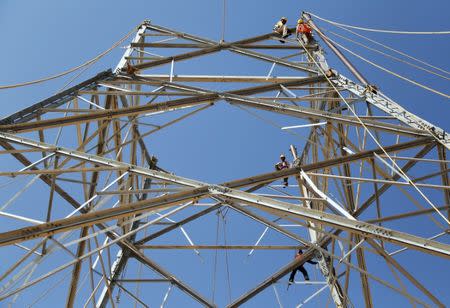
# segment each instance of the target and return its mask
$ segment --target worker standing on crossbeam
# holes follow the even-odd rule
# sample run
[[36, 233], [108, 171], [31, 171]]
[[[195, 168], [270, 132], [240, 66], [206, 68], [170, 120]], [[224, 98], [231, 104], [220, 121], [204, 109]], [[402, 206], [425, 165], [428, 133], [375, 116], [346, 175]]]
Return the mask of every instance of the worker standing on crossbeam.
[[[304, 262], [297, 267], [292, 270], [289, 280], [289, 285], [294, 283], [294, 279], [297, 271], [299, 271], [303, 274], [305, 281], [309, 281], [310, 279], [308, 273], [304, 267]], [[302, 257], [303, 253], [303, 252], [300, 248], [297, 254], [296, 253], [295, 259], [299, 259]], [[318, 263], [317, 262], [309, 260], [308, 259], [307, 263], [314, 264], [314, 265]]]
[[[281, 18], [275, 25], [273, 29], [274, 32], [280, 35], [283, 39], [288, 37], [291, 33], [286, 24], [287, 22], [287, 18], [285, 17], [281, 17]], [[281, 43], [285, 43], [285, 41], [284, 40], [280, 40]]]
[[[277, 170], [281, 170], [290, 168], [290, 164], [289, 163], [286, 159], [285, 155], [283, 154], [281, 154], [280, 157], [280, 162], [279, 162], [275, 165], [275, 169]], [[288, 185], [288, 179], [287, 177], [283, 179], [284, 187], [287, 187]]]

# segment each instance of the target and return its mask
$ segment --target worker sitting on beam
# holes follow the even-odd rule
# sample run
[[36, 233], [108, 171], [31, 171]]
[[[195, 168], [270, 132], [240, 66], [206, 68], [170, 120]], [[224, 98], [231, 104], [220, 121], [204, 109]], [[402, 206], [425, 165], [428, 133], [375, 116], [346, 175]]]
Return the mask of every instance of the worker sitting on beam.
[[[275, 25], [273, 29], [273, 31], [283, 38], [283, 39], [289, 37], [287, 36], [291, 35], [291, 31], [288, 29], [286, 24], [287, 22], [287, 18], [285, 17], [281, 17], [281, 18]], [[280, 40], [281, 43], [285, 43], [285, 41], [284, 40]]]

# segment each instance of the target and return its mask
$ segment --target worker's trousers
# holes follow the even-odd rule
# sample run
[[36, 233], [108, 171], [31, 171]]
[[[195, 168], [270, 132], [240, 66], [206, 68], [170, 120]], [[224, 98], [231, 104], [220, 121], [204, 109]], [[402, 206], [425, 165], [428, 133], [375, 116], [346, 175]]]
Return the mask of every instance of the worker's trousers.
[[286, 38], [289, 34], [289, 33], [288, 29], [286, 25], [285, 25], [281, 27], [274, 31], [276, 32], [281, 36], [284, 38]]
[[311, 34], [309, 33], [297, 33], [297, 37], [302, 40], [305, 45], [307, 45], [313, 42], [314, 39], [313, 38]]
[[301, 272], [302, 272], [303, 275], [306, 280], [307, 276], [309, 278], [308, 272], [306, 270], [303, 265], [301, 265], [299, 266], [292, 271], [290, 276], [289, 281], [294, 281], [294, 280], [297, 270]]

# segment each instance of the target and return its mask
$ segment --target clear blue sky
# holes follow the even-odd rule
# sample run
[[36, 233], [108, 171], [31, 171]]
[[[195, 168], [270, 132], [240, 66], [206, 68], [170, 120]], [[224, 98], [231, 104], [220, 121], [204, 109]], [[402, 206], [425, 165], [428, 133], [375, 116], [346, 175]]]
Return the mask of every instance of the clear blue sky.
[[[54, 74], [82, 63], [108, 48], [137, 24], [148, 18], [155, 24], [217, 40], [221, 37], [222, 1], [208, 0], [180, 1], [23, 1], [1, 0], [0, 5], [0, 37], [2, 41], [0, 57], [4, 74], [0, 74], [0, 86], [35, 79]], [[156, 135], [149, 143], [152, 152], [159, 157], [161, 166], [183, 176], [215, 183], [270, 171], [280, 152], [287, 152], [290, 144], [295, 143], [300, 150], [305, 142], [264, 124], [240, 110], [223, 104]], [[225, 40], [231, 41], [268, 32], [280, 16], [287, 16], [290, 24], [294, 23], [302, 10], [310, 11], [320, 16], [345, 23], [377, 28], [425, 31], [450, 29], [449, 17], [450, 1], [332, 1], [245, 1], [227, 0], [227, 12]], [[388, 75], [349, 56], [362, 73], [385, 93], [411, 111], [446, 130], [450, 130], [448, 100]], [[292, 252], [259, 252], [245, 262], [245, 252], [230, 252], [233, 299], [242, 294], [251, 284], [264, 278], [292, 258]], [[383, 34], [370, 34], [369, 36], [442, 68], [448, 70], [450, 66], [450, 45], [448, 36], [403, 36]], [[443, 291], [442, 285], [447, 284], [450, 267], [447, 261], [412, 252], [398, 258], [418, 277], [446, 303], [450, 305], [450, 295]], [[203, 253], [204, 265], [191, 252], [169, 252], [152, 256], [158, 261], [197, 287], [202, 279], [212, 279], [206, 273], [212, 267], [213, 253]], [[29, 87], [0, 91], [1, 118], [52, 95], [65, 84], [69, 77]], [[448, 94], [448, 81], [401, 65], [346, 43], [349, 47], [397, 72]], [[231, 213], [228, 224], [229, 238], [237, 237], [242, 244], [252, 244], [264, 228]], [[215, 62], [208, 69], [216, 73], [231, 74], [266, 75], [269, 66], [262, 70], [250, 60], [244, 58], [243, 67], [230, 66], [223, 62]], [[203, 225], [201, 221], [187, 228], [194, 239], [214, 244], [215, 230], [215, 214]], [[293, 306], [313, 292], [313, 287], [297, 287], [286, 293], [284, 284], [279, 287], [285, 307]], [[80, 77], [79, 82], [103, 70], [115, 67], [124, 49], [117, 49]], [[377, 284], [374, 303], [388, 307], [407, 303]], [[223, 253], [219, 253], [220, 263], [217, 303], [223, 307], [227, 301]], [[248, 307], [271, 307], [276, 305], [273, 290], [269, 289], [249, 303]], [[194, 302], [176, 290], [168, 301], [168, 307], [191, 306]], [[61, 307], [66, 293], [62, 290], [53, 293], [37, 307], [48, 307], [50, 303]], [[141, 296], [154, 305], [160, 302], [165, 290], [162, 286]], [[192, 74], [206, 72], [207, 68], [179, 64], [177, 73]], [[294, 125], [299, 121], [276, 116], [270, 117], [282, 125]], [[361, 307], [364, 302], [356, 287], [351, 295], [356, 307]], [[273, 233], [269, 237], [272, 242], [294, 244]], [[388, 268], [379, 266], [368, 271], [389, 275]], [[344, 70], [330, 53], [327, 60], [339, 70]], [[324, 306], [327, 299], [323, 297], [309, 306]], [[34, 300], [39, 294], [32, 290], [25, 294]], [[409, 200], [393, 193], [399, 204]], [[5, 162], [0, 161], [0, 170], [10, 170]], [[199, 291], [209, 297], [212, 290], [206, 288]], [[310, 267], [311, 277], [318, 277], [318, 271]], [[398, 227], [406, 229], [413, 219]], [[197, 271], [203, 275], [192, 278]], [[33, 199], [29, 198], [20, 201], [26, 203]], [[42, 208], [47, 207], [44, 197]], [[122, 295], [124, 304], [126, 296]]]

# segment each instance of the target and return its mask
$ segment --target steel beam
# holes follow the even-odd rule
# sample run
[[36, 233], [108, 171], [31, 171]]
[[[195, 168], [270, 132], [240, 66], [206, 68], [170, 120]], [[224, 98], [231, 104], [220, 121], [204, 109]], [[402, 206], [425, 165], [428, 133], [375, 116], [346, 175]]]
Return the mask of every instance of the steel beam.
[[[282, 83], [289, 82], [295, 80], [301, 80], [306, 77], [288, 76], [278, 76], [274, 77], [258, 76], [246, 76], [224, 75], [180, 75], [175, 74], [171, 77], [173, 82], [218, 82], [222, 83], [226, 82], [230, 82], [234, 83], [237, 82], [241, 83], [245, 82], [252, 83]], [[136, 74], [138, 77], [149, 78], [154, 80], [169, 81], [170, 79], [170, 75], [162, 74]], [[115, 82], [120, 82], [121, 78], [117, 78]], [[130, 81], [127, 79], [123, 79], [124, 82]]]
[[[242, 46], [247, 47], [244, 45], [267, 39], [274, 36], [274, 34], [270, 33], [251, 38], [230, 43], [219, 43], [190, 35], [173, 30], [167, 29], [162, 30], [160, 26], [158, 31], [168, 32], [179, 37], [186, 38], [203, 43], [208, 46], [199, 50], [198, 50], [177, 55], [176, 56], [164, 57], [160, 59], [149, 62], [142, 63], [135, 66], [136, 68], [140, 70], [171, 63], [173, 61], [179, 61], [217, 52], [224, 49], [227, 49], [233, 52], [273, 63], [292, 68], [313, 73], [316, 73], [316, 71], [300, 65], [275, 57], [262, 54], [242, 48]], [[150, 29], [156, 29], [156, 27], [150, 26]], [[249, 46], [257, 46], [255, 45], [246, 45]]]
[[387, 97], [378, 93], [367, 91], [366, 87], [355, 83], [342, 75], [339, 75], [339, 77], [332, 80], [336, 87], [345, 89], [359, 97], [363, 97], [367, 102], [390, 115], [394, 117], [401, 122], [411, 127], [422, 131], [433, 137], [448, 149], [450, 149], [450, 135], [441, 128], [425, 120], [410, 112], [394, 101]]
[[[0, 140], [17, 143], [22, 145], [41, 149], [47, 152], [51, 152], [77, 159], [83, 160], [101, 165], [119, 168], [125, 168], [130, 172], [150, 177], [191, 187], [199, 187], [207, 184], [199, 181], [192, 180], [162, 172], [132, 165], [127, 163], [105, 158], [99, 156], [61, 147], [56, 148], [52, 145], [17, 136], [12, 134], [0, 132]], [[223, 183], [222, 185], [231, 188], [237, 188], [252, 185], [263, 184], [278, 179], [294, 175], [302, 170], [306, 172], [330, 167], [344, 163], [373, 157], [374, 153], [378, 154], [385, 153], [380, 149], [373, 149], [345, 156], [310, 164], [254, 176]], [[423, 145], [432, 142], [432, 138], [423, 138], [386, 147], [383, 149], [387, 152], [399, 151]], [[427, 147], [428, 151], [435, 145], [432, 144]], [[13, 154], [17, 156], [22, 154]]]
[[[330, 290], [332, 300], [333, 300], [337, 308], [343, 308], [348, 306], [345, 298], [342, 293], [342, 288], [338, 280], [336, 279], [334, 267], [330, 259], [319, 253], [315, 253], [320, 271], [324, 277]], [[295, 176], [301, 192], [305, 196], [310, 196], [307, 189], [307, 183], [311, 190], [319, 190], [312, 180], [301, 170], [299, 175]], [[307, 221], [308, 230], [311, 242], [316, 243], [321, 237], [320, 230], [324, 227], [320, 224], [316, 224], [311, 221]], [[317, 202], [311, 202], [307, 200], [303, 200], [303, 206], [306, 208], [313, 209], [319, 209]], [[290, 148], [294, 160], [300, 163], [296, 149], [292, 144]], [[328, 203], [329, 198], [320, 191], [320, 198], [321, 198]], [[313, 158], [317, 158], [315, 154]], [[314, 129], [310, 132], [313, 133]]]
[[304, 18], [310, 23], [323, 40], [359, 80], [364, 85], [360, 85], [341, 75], [336, 79], [331, 80], [339, 88], [343, 87], [349, 91], [361, 97], [365, 98], [367, 102], [398, 119], [400, 121], [412, 127], [426, 132], [437, 140], [448, 149], [450, 149], [450, 135], [442, 129], [428, 122], [414, 114], [408, 111], [400, 105], [387, 97], [378, 93], [380, 91], [368, 91], [367, 87], [369, 83], [331, 41], [320, 30], [314, 23], [309, 14], [303, 13]]
[[[130, 45], [124, 53], [121, 59], [114, 70], [115, 75], [116, 74], [122, 70], [127, 64], [127, 57], [128, 57], [133, 53], [133, 49]], [[147, 28], [147, 23], [143, 23], [138, 29], [134, 38], [133, 39], [131, 44], [140, 42], [143, 38], [142, 36], [145, 32]]]
[[[101, 119], [108, 118], [117, 118], [125, 116], [131, 116], [143, 113], [166, 111], [190, 107], [211, 101], [221, 99], [225, 99], [231, 102], [269, 111], [304, 118], [323, 119], [340, 123], [361, 126], [361, 121], [351, 116], [347, 116], [320, 110], [303, 107], [274, 103], [268, 100], [264, 100], [256, 98], [249, 98], [241, 95], [237, 95], [229, 93], [212, 93], [164, 102], [118, 109], [97, 111], [93, 113], [76, 115], [34, 122], [0, 126], [0, 131], [9, 131], [22, 132], [45, 128], [57, 127]], [[366, 126], [374, 129], [387, 131], [393, 133], [417, 136], [427, 136], [428, 134], [416, 129], [372, 120], [364, 118], [363, 122]]]
[[[19, 137], [12, 134], [0, 132], [0, 140], [17, 143], [22, 145], [40, 149], [77, 159], [83, 160], [101, 165], [119, 168], [125, 168], [130, 172], [150, 177], [191, 187], [198, 187], [207, 184], [201, 182], [188, 179], [162, 172], [132, 165], [127, 163], [105, 158], [95, 155], [60, 147], [55, 148], [53, 145], [47, 144], [22, 137]], [[385, 153], [380, 149], [373, 149], [345, 156], [314, 163], [254, 176], [223, 183], [222, 185], [231, 188], [236, 188], [267, 183], [277, 179], [294, 175], [302, 170], [306, 172], [330, 167], [344, 163], [373, 157], [374, 153], [378, 154]], [[423, 145], [432, 142], [432, 138], [423, 138], [386, 147], [383, 149], [387, 152], [399, 151]], [[431, 143], [427, 148], [427, 152], [435, 145]], [[22, 154], [12, 154], [17, 156]]]
[[0, 246], [3, 246], [39, 237], [47, 237], [57, 233], [92, 225], [103, 222], [146, 212], [160, 210], [206, 196], [209, 192], [207, 185], [206, 187], [198, 188], [169, 195], [122, 205], [123, 206], [93, 212], [89, 212], [79, 216], [74, 216], [47, 223], [6, 232], [0, 234]]
[[[132, 254], [132, 252], [126, 248], [121, 248], [117, 254], [116, 259], [112, 265], [110, 269], [110, 281], [109, 290], [113, 291], [117, 281], [125, 268], [129, 258]], [[105, 307], [107, 304], [109, 299], [110, 293], [108, 289], [108, 285], [105, 285], [100, 295], [98, 302], [97, 307]], [[140, 224], [141, 220], [135, 220], [132, 224], [130, 230], [134, 230], [138, 228]], [[143, 186], [144, 190], [151, 186], [151, 179], [146, 179]], [[136, 237], [136, 233], [127, 238], [128, 242], [134, 243]], [[146, 193], [142, 193], [138, 200], [146, 200], [148, 195]], [[157, 166], [154, 164], [149, 167], [153, 169]]]
[[[182, 290], [197, 300], [209, 307], [213, 307], [214, 305], [210, 303], [200, 295], [183, 283], [178, 279], [169, 273], [165, 271], [160, 274], [166, 274], [168, 279]], [[127, 251], [134, 257], [148, 266], [153, 269], [155, 269], [150, 266], [154, 263], [147, 263], [147, 258], [141, 253], [137, 249], [130, 250], [129, 247], [133, 248], [132, 244], [125, 240], [121, 240], [118, 244], [122, 249]], [[75, 200], [61, 188], [57, 185], [55, 185], [55, 191], [63, 198], [70, 203], [73, 207], [78, 208], [80, 207], [80, 204]], [[22, 163], [26, 166], [32, 163], [20, 153], [14, 153], [13, 156]], [[0, 144], [6, 149], [11, 150], [15, 149], [8, 143], [0, 140]], [[52, 184], [50, 177], [46, 176], [42, 176], [40, 177], [47, 185], [51, 186]], [[109, 231], [105, 234], [112, 239], [118, 238], [115, 233]], [[105, 229], [104, 225], [100, 223], [95, 224], [101, 229]], [[80, 212], [86, 213], [86, 208], [81, 208]]]
[[266, 288], [278, 281], [282, 277], [289, 273], [293, 269], [297, 267], [313, 257], [315, 250], [311, 249], [307, 249], [300, 257], [296, 258], [291, 262], [266, 279], [256, 287], [248, 292], [244, 294], [226, 307], [231, 308], [235, 308], [239, 307], [246, 302]]
[[32, 227], [24, 228], [0, 234], [0, 245], [6, 245], [34, 238], [40, 236], [46, 236], [76, 228], [92, 225], [96, 223], [128, 216], [151, 210], [165, 208], [211, 194], [225, 197], [237, 201], [251, 204], [260, 208], [280, 212], [321, 223], [367, 237], [381, 239], [415, 249], [450, 258], [450, 245], [444, 244], [374, 225], [315, 210], [299, 207], [289, 203], [282, 202], [268, 198], [216, 185], [211, 185], [156, 198], [146, 201], [141, 201], [115, 208], [108, 209], [68, 218]]
[[418, 250], [426, 252], [442, 257], [450, 259], [450, 245], [425, 239], [409, 234], [393, 230], [376, 225], [351, 219], [321, 211], [310, 209], [264, 197], [259, 196], [232, 189], [227, 189], [222, 187], [212, 188], [210, 192], [238, 202], [242, 202], [267, 211], [281, 213], [327, 225], [369, 238], [379, 239]]
[[[205, 48], [210, 46], [206, 44], [194, 43], [132, 43], [130, 47], [143, 48], [188, 48], [190, 49]], [[300, 48], [296, 45], [270, 45], [264, 44], [266, 45], [260, 44], [255, 45], [243, 44], [234, 44], [232, 45], [239, 48], [248, 49], [292, 49], [297, 50]]]
[[[136, 259], [142, 263], [148, 266], [162, 276], [169, 280], [173, 284], [177, 286], [180, 290], [186, 293], [207, 307], [215, 307], [215, 305], [205, 298], [199, 294], [194, 290], [186, 284], [169, 272], [161, 267], [161, 266], [146, 256], [137, 248], [131, 242], [124, 240], [119, 242], [119, 244], [123, 249], [127, 249], [132, 255]], [[114, 240], [118, 236], [112, 233], [108, 235]]]
[[[43, 143], [33, 143], [26, 139], [15, 136], [5, 135], [2, 134], [0, 138], [7, 141], [0, 141], [9, 145], [9, 142], [16, 142], [27, 146], [38, 147], [39, 150], [48, 151], [59, 155], [63, 155], [84, 161], [91, 162], [95, 164], [102, 165], [105, 169], [108, 165], [117, 170], [128, 170], [132, 173], [144, 177], [150, 177], [172, 182], [190, 187], [202, 189], [203, 188], [208, 187], [208, 191], [204, 191], [201, 195], [191, 198], [200, 198], [207, 195], [212, 192], [218, 200], [228, 200], [229, 196], [224, 197], [223, 192], [234, 194], [240, 194], [240, 191], [228, 190], [225, 186], [232, 188], [242, 187], [254, 184], [254, 187], [260, 187], [275, 179], [281, 178], [286, 176], [285, 174], [296, 174], [300, 169], [290, 170], [286, 170], [284, 172], [275, 172], [248, 178], [225, 183], [219, 186], [208, 186], [208, 184], [188, 179], [160, 173], [156, 172], [148, 172], [143, 168], [139, 168], [131, 164], [128, 164], [112, 160], [103, 159], [97, 155], [93, 155], [62, 148], [54, 148], [46, 147], [47, 145]], [[222, 48], [248, 56], [251, 56], [262, 60], [271, 62], [294, 68], [299, 68], [292, 65], [292, 62], [288, 62], [284, 63], [277, 58], [252, 52], [248, 49], [259, 45], [245, 45], [250, 43], [273, 37], [273, 34], [265, 34], [265, 35], [228, 44], [217, 44], [217, 42], [207, 40], [184, 34], [176, 33], [172, 32], [173, 35], [192, 40], [198, 44], [206, 45], [198, 47], [206, 47], [206, 49], [214, 49], [218, 45]], [[330, 225], [341, 230], [350, 230], [351, 233], [360, 234], [368, 240], [375, 242], [370, 238], [379, 238], [388, 241], [387, 237], [395, 237], [394, 241], [400, 244], [400, 240], [407, 241], [412, 239], [407, 236], [405, 237], [401, 234], [393, 234], [389, 233], [390, 230], [379, 230], [374, 227], [363, 222], [357, 222], [364, 225], [358, 229], [358, 226], [347, 226], [347, 222], [343, 222], [335, 219], [335, 217], [328, 216], [324, 219], [331, 219], [333, 222], [326, 222]], [[382, 122], [373, 121], [375, 125], [381, 125], [389, 131], [395, 132], [395, 129], [399, 129], [404, 133], [408, 135], [412, 135], [420, 138], [411, 142], [407, 142], [389, 147], [388, 152], [404, 149], [421, 145], [427, 145], [426, 148], [430, 148], [434, 146], [434, 142], [430, 137], [422, 138], [422, 136], [429, 136], [432, 127], [421, 126], [412, 126], [413, 129], [404, 128], [403, 126], [385, 124]], [[373, 153], [379, 153], [377, 149], [373, 151], [366, 151], [350, 155], [349, 158], [344, 158], [340, 157], [336, 159], [328, 159], [323, 162], [319, 162], [302, 166], [306, 168], [305, 171], [319, 169], [323, 166], [329, 167], [347, 163], [354, 161], [373, 157]], [[252, 195], [250, 195], [254, 200], [256, 206], [264, 208], [267, 211], [283, 215], [286, 214], [290, 216], [302, 217], [308, 220], [312, 220], [309, 215], [313, 215], [310, 213], [307, 214], [303, 213], [291, 212], [289, 207], [287, 211], [277, 210], [275, 205], [280, 206], [280, 204], [268, 204], [276, 201], [270, 199], [261, 201], [260, 197]], [[226, 93], [222, 93], [200, 92], [202, 91], [196, 93], [200, 96], [205, 95], [217, 95], [212, 101], [223, 99], [242, 99], [242, 97], [237, 97], [235, 96], [249, 95], [260, 92], [252, 92], [252, 90], [247, 89], [247, 93], [234, 93], [230, 92]], [[135, 251], [137, 248], [130, 243], [118, 242], [125, 251], [129, 251], [134, 256], [138, 256], [137, 259], [153, 269], [151, 261], [143, 259], [139, 259], [139, 251]], [[330, 118], [330, 122], [337, 122], [349, 125], [355, 125], [342, 120], [348, 120], [343, 118], [336, 119]], [[212, 304], [200, 296], [198, 298], [194, 293], [193, 297], [206, 305], [211, 306]], [[354, 215], [360, 214], [370, 203], [366, 202], [363, 206], [363, 208], [357, 210]], [[422, 242], [410, 243], [403, 242], [402, 245], [406, 246], [414, 244], [421, 247]], [[246, 198], [251, 198], [247, 195], [245, 195], [233, 200], [240, 200], [241, 203]], [[442, 141], [438, 139], [440, 131], [435, 129], [438, 133], [431, 134], [442, 143]], [[251, 98], [245, 98], [255, 104], [266, 100], [255, 101]], [[267, 89], [275, 89], [281, 85], [269, 85]], [[142, 136], [138, 135], [133, 142], [137, 140], [143, 143]], [[167, 87], [180, 87], [180, 85], [175, 85], [167, 82]], [[364, 92], [359, 95], [364, 98], [368, 95], [370, 96], [370, 93]], [[41, 108], [38, 112], [45, 112], [49, 109]], [[101, 223], [96, 223], [102, 221], [100, 217], [95, 223], [101, 226]], [[166, 201], [169, 203], [160, 206], [170, 206], [171, 201]], [[99, 213], [105, 217], [111, 213]], [[137, 114], [130, 113], [126, 115], [132, 117]], [[156, 31], [166, 31], [165, 29], [159, 28], [159, 30], [152, 29]], [[136, 80], [141, 76], [135, 76], [132, 80]], [[409, 163], [402, 167], [404, 168], [411, 166]], [[291, 81], [283, 80], [284, 85]], [[284, 113], [281, 108], [276, 112]], [[179, 60], [183, 60], [186, 55], [180, 57]], [[131, 213], [135, 213], [136, 208], [133, 208]], [[102, 119], [108, 118], [108, 114], [105, 117], [97, 118]], [[285, 206], [293, 206], [288, 203], [285, 203]], [[198, 55], [191, 53], [189, 57]], [[330, 214], [321, 212], [324, 215], [332, 215]], [[264, 47], [264, 45], [260, 45], [256, 48]], [[303, 114], [303, 117], [311, 118], [308, 116]], [[390, 187], [389, 183], [383, 187]], [[144, 205], [142, 204], [138, 204], [138, 208]], [[145, 27], [152, 28], [151, 24]], [[261, 88], [256, 91], [264, 91]], [[127, 245], [131, 245], [131, 248], [127, 248]], [[178, 201], [173, 201], [175, 205]], [[144, 35], [142, 32], [138, 35]], [[259, 205], [261, 202], [265, 205]], [[192, 217], [192, 220], [198, 217]], [[436, 247], [430, 248], [436, 250]], [[265, 107], [260, 109], [268, 108], [268, 106]], [[103, 153], [99, 153], [97, 154], [104, 155]], [[149, 84], [153, 81], [149, 80]], [[76, 124], [80, 122], [72, 122]], [[442, 181], [446, 181], [444, 177]], [[355, 94], [357, 93], [348, 90]], [[397, 118], [405, 115], [400, 115]], [[444, 135], [443, 139], [447, 138]], [[380, 236], [379, 232], [383, 233]], [[114, 117], [121, 117], [118, 115]], [[409, 125], [407, 122], [403, 121], [405, 123]], [[165, 273], [171, 277], [170, 274]], [[170, 196], [174, 197], [175, 194]], [[206, 210], [212, 209], [211, 207]], [[279, 45], [283, 47], [285, 45]], [[351, 175], [345, 175], [349, 177]], [[245, 201], [249, 203], [251, 201]], [[78, 222], [74, 222], [76, 225]]]
[[[309, 164], [301, 165], [300, 166], [282, 170], [258, 175], [242, 179], [240, 179], [224, 183], [221, 185], [232, 188], [237, 188], [252, 185], [256, 185], [271, 182], [274, 180], [295, 175], [299, 173], [301, 169], [306, 172], [336, 166], [344, 163], [373, 157], [375, 152], [377, 154], [384, 152], [380, 149], [374, 149], [370, 150], [362, 151], [354, 154], [331, 159]], [[422, 138], [412, 141], [384, 147], [384, 150], [389, 153], [390, 152], [398, 151], [419, 146], [433, 142], [431, 138]], [[434, 143], [431, 143], [428, 148], [434, 147]]]
[[[424, 215], [432, 214], [435, 213], [435, 209], [431, 208], [429, 209], [417, 210], [415, 211], [398, 214], [372, 219], [367, 220], [367, 222], [373, 223], [377, 223], [396, 220], [417, 216]], [[441, 211], [442, 210], [450, 210], [450, 206], [439, 206], [441, 207], [437, 207], [437, 210]]]
[[149, 250], [153, 249], [176, 250], [190, 250], [194, 249], [209, 250], [246, 250], [250, 249], [259, 250], [293, 250], [304, 249], [305, 247], [304, 245], [300, 246], [286, 245], [257, 245], [259, 246], [251, 245], [142, 245], [136, 247], [139, 249], [149, 249]]
[[[210, 91], [167, 82], [162, 84], [173, 88], [177, 88], [197, 91], [201, 95], [193, 97], [167, 101], [167, 102], [122, 108], [117, 110], [102, 110], [94, 111], [90, 114], [79, 115], [41, 121], [39, 125], [35, 122], [22, 124], [23, 129], [32, 129], [41, 127], [59, 127], [62, 125], [68, 125], [73, 123], [77, 123], [107, 118], [136, 115], [142, 113], [165, 111], [180, 108], [184, 108], [219, 99], [218, 93]], [[279, 88], [282, 83], [259, 86], [241, 89], [229, 92], [229, 93], [239, 95], [247, 95], [259, 93]], [[297, 86], [306, 85], [324, 80], [322, 75], [317, 77], [304, 78], [286, 82], [284, 86]], [[15, 125], [4, 123], [4, 126], [0, 125], [0, 130], [13, 130], [21, 127], [19, 124]], [[154, 79], [138, 77], [138, 80], [144, 80], [147, 82], [154, 82]], [[159, 85], [163, 82], [158, 81]], [[21, 112], [25, 113], [26, 109]], [[122, 95], [126, 95], [125, 91]]]
[[91, 89], [97, 86], [97, 82], [102, 81], [106, 81], [112, 79], [113, 75], [111, 70], [106, 70], [89, 79], [62, 92], [56, 94], [44, 100], [19, 111], [7, 117], [0, 120], [0, 125], [8, 125], [20, 123], [24, 123], [34, 119], [46, 112], [42, 112], [41, 109], [46, 108], [55, 108], [62, 105], [76, 97], [78, 91], [83, 90]]
[[0, 130], [5, 131], [32, 131], [37, 129], [58, 127], [98, 120], [108, 118], [110, 119], [128, 116], [134, 116], [143, 113], [147, 113], [173, 110], [195, 106], [211, 101], [217, 100], [219, 98], [218, 94], [211, 94], [207, 95], [184, 98], [165, 102], [138, 106], [133, 106], [126, 108], [103, 110], [97, 111], [87, 114], [82, 114], [58, 118], [38, 121], [34, 122], [9, 125], [8, 124], [0, 126]]
[[[438, 152], [438, 156], [441, 162], [440, 163], [440, 168], [442, 172], [441, 175], [443, 185], [448, 186], [449, 186], [450, 183], [448, 173], [448, 166], [446, 161], [447, 157], [446, 149], [442, 146], [439, 146], [437, 150]], [[443, 192], [444, 194], [444, 201], [446, 205], [450, 205], [450, 191], [448, 190], [447, 190]], [[450, 220], [450, 210], [448, 210], [447, 212], [447, 216]]]
[[[361, 122], [355, 117], [310, 108], [277, 103], [267, 100], [234, 95], [226, 95], [221, 95], [230, 102], [255, 108], [278, 113], [285, 114], [297, 117], [324, 120], [350, 125], [361, 126]], [[362, 120], [363, 124], [369, 128], [387, 131], [393, 133], [420, 136], [426, 136], [429, 135], [421, 130], [414, 129], [412, 131], [410, 128], [383, 122], [367, 119]]]
[[183, 225], [194, 220], [214, 211], [219, 208], [220, 208], [221, 204], [217, 204], [215, 205], [207, 208], [197, 213], [175, 223], [165, 228], [136, 241], [134, 244], [137, 245], [141, 245], [173, 230], [174, 230]]

